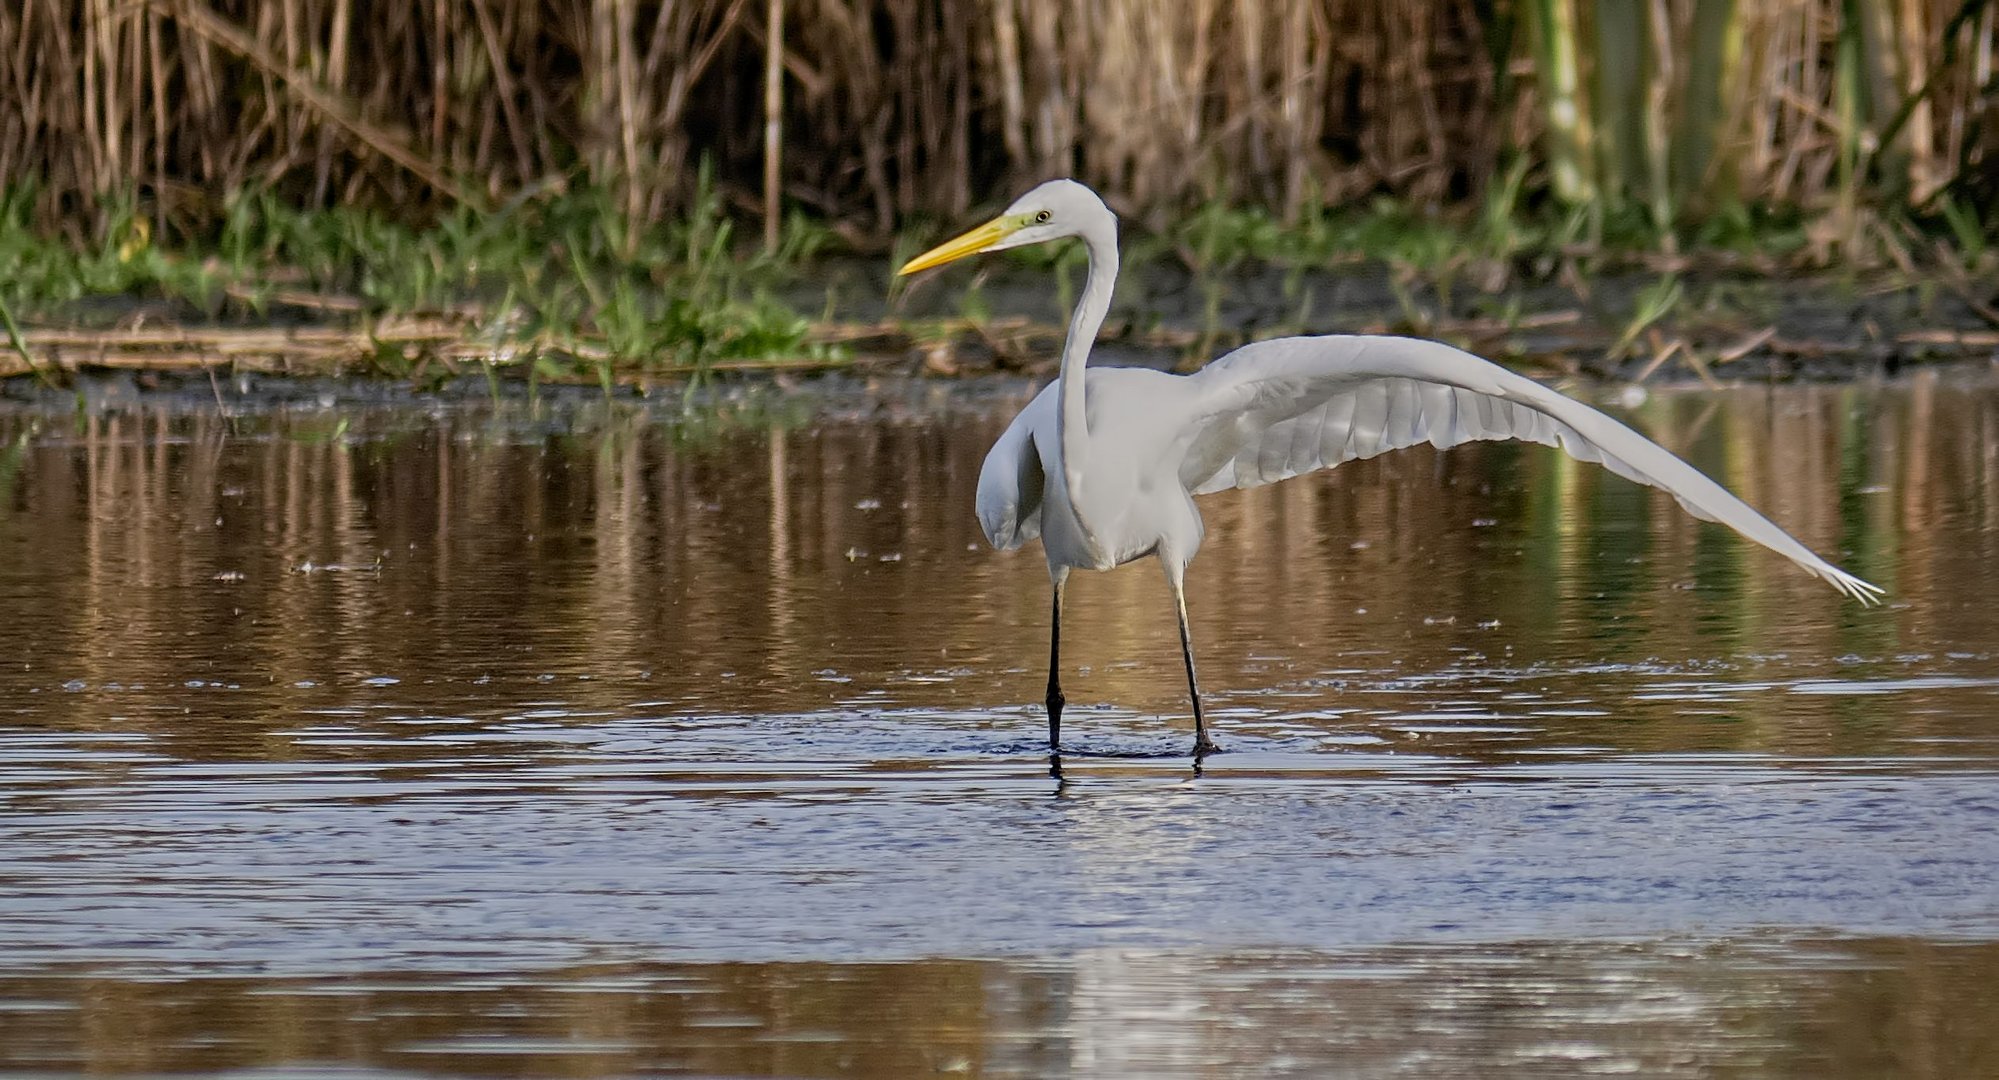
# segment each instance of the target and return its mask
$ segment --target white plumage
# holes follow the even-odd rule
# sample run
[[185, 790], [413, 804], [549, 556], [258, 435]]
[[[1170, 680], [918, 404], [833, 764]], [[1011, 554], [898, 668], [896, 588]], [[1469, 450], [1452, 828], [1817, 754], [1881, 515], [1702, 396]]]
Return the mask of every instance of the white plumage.
[[1384, 336], [1294, 337], [1251, 343], [1186, 376], [1136, 369], [1085, 369], [1088, 351], [1108, 309], [1117, 268], [1115, 217], [1087, 187], [1065, 180], [1040, 185], [994, 221], [912, 260], [903, 274], [975, 253], [1068, 236], [1081, 236], [1090, 256], [1090, 275], [1074, 313], [1058, 376], [1011, 423], [984, 461], [977, 494], [977, 514], [988, 540], [1003, 550], [1041, 539], [1055, 586], [1055, 630], [1048, 695], [1051, 752], [1060, 739], [1059, 632], [1062, 587], [1071, 568], [1106, 569], [1150, 554], [1159, 558], [1175, 598], [1197, 729], [1196, 755], [1214, 748], [1203, 723], [1186, 622], [1183, 576], [1204, 535], [1194, 496], [1233, 488], [1250, 488], [1425, 442], [1444, 449], [1470, 441], [1514, 439], [1550, 445], [1632, 481], [1662, 489], [1700, 519], [1725, 524], [1863, 603], [1874, 602], [1882, 590], [1832, 565], [1701, 472], [1619, 421], [1514, 372], [1439, 342]]

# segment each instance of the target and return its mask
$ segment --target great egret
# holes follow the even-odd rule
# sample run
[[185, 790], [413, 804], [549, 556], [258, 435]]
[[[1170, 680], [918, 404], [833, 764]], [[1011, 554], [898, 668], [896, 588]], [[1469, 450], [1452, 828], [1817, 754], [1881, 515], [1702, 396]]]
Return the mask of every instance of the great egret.
[[1174, 599], [1196, 731], [1196, 757], [1216, 749], [1203, 720], [1183, 587], [1184, 572], [1205, 532], [1192, 496], [1265, 484], [1423, 442], [1445, 449], [1472, 440], [1522, 439], [1554, 446], [1633, 481], [1664, 489], [1696, 517], [1725, 524], [1863, 603], [1875, 602], [1882, 590], [1831, 565], [1695, 468], [1611, 417], [1506, 369], [1442, 343], [1389, 336], [1292, 337], [1247, 344], [1188, 376], [1128, 368], [1085, 368], [1090, 349], [1108, 310], [1118, 269], [1117, 218], [1091, 189], [1072, 180], [1053, 180], [1034, 188], [993, 220], [919, 255], [898, 270], [902, 276], [977, 254], [1074, 236], [1083, 239], [1088, 259], [1087, 281], [1072, 316], [1057, 376], [1011, 423], [984, 460], [975, 505], [984, 534], [997, 549], [1012, 550], [1040, 536], [1054, 587], [1047, 704], [1050, 752], [1058, 751], [1063, 698], [1059, 677], [1062, 592], [1071, 569], [1105, 570], [1150, 555], [1158, 557]]

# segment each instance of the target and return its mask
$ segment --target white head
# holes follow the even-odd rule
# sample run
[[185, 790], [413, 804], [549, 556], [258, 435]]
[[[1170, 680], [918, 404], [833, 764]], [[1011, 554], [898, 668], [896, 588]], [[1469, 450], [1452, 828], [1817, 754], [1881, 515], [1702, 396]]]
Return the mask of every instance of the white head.
[[897, 272], [904, 275], [944, 264], [974, 254], [1034, 244], [1071, 236], [1082, 236], [1089, 240], [1115, 242], [1116, 217], [1093, 190], [1067, 178], [1044, 182], [1016, 200], [1002, 215], [914, 258]]

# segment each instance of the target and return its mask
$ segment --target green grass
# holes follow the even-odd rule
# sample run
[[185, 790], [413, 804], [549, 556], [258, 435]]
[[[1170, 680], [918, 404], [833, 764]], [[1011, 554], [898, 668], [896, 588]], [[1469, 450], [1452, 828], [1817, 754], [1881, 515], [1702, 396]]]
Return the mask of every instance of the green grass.
[[[489, 214], [460, 209], [420, 229], [365, 210], [297, 211], [265, 193], [235, 199], [216, 235], [172, 246], [155, 242], [146, 219], [116, 206], [100, 236], [81, 244], [39, 235], [28, 226], [30, 193], [17, 189], [0, 196], [0, 308], [35, 323], [90, 323], [94, 298], [168, 302], [181, 318], [244, 323], [311, 320], [324, 309], [366, 317], [452, 315], [468, 319], [467, 336], [510, 348], [532, 372], [551, 377], [667, 369], [701, 372], [720, 361], [839, 359], [830, 349], [807, 342], [808, 320], [773, 299], [774, 291], [811, 262], [831, 233], [799, 217], [788, 222], [779, 250], [769, 256], [742, 245], [718, 195], [707, 184], [684, 219], [633, 229], [604, 193], [588, 191], [519, 199]], [[414, 359], [386, 346], [376, 359], [384, 374], [397, 374]]]
[[[488, 377], [601, 381], [654, 374], [700, 378], [716, 366], [778, 361], [844, 362], [840, 347], [812, 341], [810, 319], [778, 298], [784, 289], [805, 296], [818, 259], [838, 246], [830, 227], [794, 214], [772, 254], [743, 233], [705, 177], [689, 212], [672, 221], [631, 223], [604, 191], [537, 189], [489, 212], [461, 208], [420, 226], [362, 210], [299, 211], [267, 192], [238, 196], [212, 235], [161, 239], [131, 197], [107, 203], [104, 229], [83, 240], [42, 235], [30, 227], [32, 193], [18, 188], [0, 192], [0, 349], [23, 351], [36, 326], [101, 324], [129, 316], [135, 302], [168, 308], [146, 318], [227, 323], [358, 323], [365, 327], [391, 317], [447, 317], [496, 358], [483, 366]], [[1437, 208], [1381, 199], [1346, 205], [1308, 205], [1288, 221], [1264, 209], [1214, 202], [1192, 209], [1158, 234], [1127, 226], [1126, 267], [1173, 262], [1193, 276], [1214, 329], [1231, 281], [1255, 266], [1288, 269], [1285, 299], [1304, 326], [1315, 304], [1304, 272], [1370, 264], [1388, 268], [1405, 324], [1420, 333], [1429, 323], [1419, 293], [1451, 311], [1453, 290], [1476, 281], [1473, 308], [1505, 307], [1504, 298], [1482, 297], [1498, 282], [1553, 279], [1559, 270], [1650, 269], [1661, 275], [1659, 288], [1641, 293], [1616, 352], [1697, 295], [1674, 276], [1707, 264], [1762, 272], [1819, 269], [1810, 218], [1799, 210], [1734, 203], [1662, 228], [1645, 206], [1569, 208], [1532, 183], [1521, 158], [1475, 203]], [[1941, 197], [1929, 215], [1884, 219], [1880, 236], [1935, 266], [1941, 283], [1970, 281], [1999, 270], [1999, 216]], [[1013, 265], [1052, 274], [1060, 301], [1072, 300], [1082, 280], [1079, 246], [1063, 243], [1009, 252]], [[366, 364], [388, 378], [437, 377], [421, 347], [378, 341]], [[976, 279], [957, 298], [961, 316], [978, 323], [989, 313]], [[1840, 268], [1869, 265], [1868, 254], [1843, 245], [1834, 254]], [[893, 254], [906, 257], [927, 244], [904, 235]], [[898, 289], [884, 267], [880, 289]], [[836, 308], [829, 288], [821, 318]], [[1873, 266], [1897, 262], [1877, 252]]]

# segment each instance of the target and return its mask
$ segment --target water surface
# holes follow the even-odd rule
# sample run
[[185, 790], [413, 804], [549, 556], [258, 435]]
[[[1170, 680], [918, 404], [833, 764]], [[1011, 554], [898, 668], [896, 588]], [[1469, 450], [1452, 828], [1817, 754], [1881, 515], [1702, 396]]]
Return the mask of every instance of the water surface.
[[1071, 580], [1064, 760], [1054, 776], [1042, 745], [1048, 580], [1038, 554], [987, 551], [969, 509], [983, 451], [1032, 387], [916, 384], [728, 394], [708, 403], [313, 401], [249, 410], [161, 397], [81, 413], [0, 413], [0, 788], [0, 1069], [120, 1072], [333, 1070], [337, 1075], [1100, 1075], [1553, 1074], [1963, 1076], [1999, 1070], [1999, 635], [1994, 578], [1999, 390], [1934, 375], [1902, 384], [1655, 394], [1632, 418], [1840, 564], [1888, 588], [1889, 606], [1869, 610], [1653, 494], [1534, 446], [1416, 450], [1204, 504], [1210, 534], [1188, 583], [1207, 701], [1225, 749], [1195, 775], [1170, 601], [1152, 563]]

